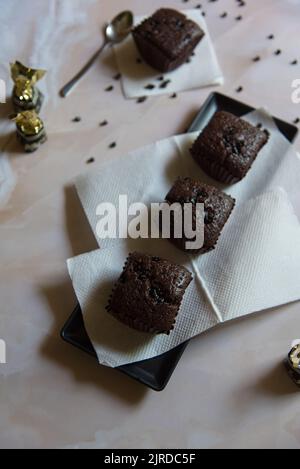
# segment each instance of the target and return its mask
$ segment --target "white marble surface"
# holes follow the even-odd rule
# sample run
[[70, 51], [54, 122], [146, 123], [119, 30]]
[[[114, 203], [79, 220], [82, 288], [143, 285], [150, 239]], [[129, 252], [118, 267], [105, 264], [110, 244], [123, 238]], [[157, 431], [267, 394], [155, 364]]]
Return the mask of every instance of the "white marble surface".
[[[0, 212], [1, 265], [0, 270], [0, 337], [7, 342], [7, 365], [0, 365], [0, 447], [35, 448], [63, 447], [80, 448], [197, 448], [300, 448], [299, 393], [285, 373], [282, 363], [292, 340], [300, 335], [299, 303], [291, 305], [228, 324], [196, 339], [190, 344], [164, 393], [154, 393], [115, 371], [98, 366], [93, 360], [60, 341], [59, 331], [76, 303], [65, 264], [65, 258], [97, 248], [72, 187], [74, 177], [93, 166], [86, 167], [86, 160], [93, 156], [97, 164], [126, 153], [137, 147], [184, 130], [209, 93], [209, 89], [183, 93], [174, 101], [167, 96], [150, 99], [141, 105], [123, 98], [117, 81], [113, 93], [104, 92], [117, 70], [109, 51], [68, 100], [61, 101], [55, 92], [99, 44], [99, 25], [125, 7], [124, 0], [23, 0], [0, 1], [1, 28], [6, 46], [2, 47], [0, 77], [8, 81], [8, 62], [17, 59], [50, 69], [42, 86], [47, 98], [43, 113], [48, 128], [49, 140], [35, 155], [23, 155], [14, 139], [8, 139], [13, 127], [5, 120], [10, 105], [0, 105], [0, 142], [9, 160], [16, 179], [15, 189]], [[291, 103], [291, 81], [300, 76], [300, 65], [291, 66], [290, 62], [300, 56], [292, 37], [300, 18], [299, 1], [267, 0], [246, 0], [247, 7], [238, 7], [234, 0], [221, 0], [211, 3], [206, 0], [201, 3], [227, 80], [222, 91], [258, 106], [265, 105], [273, 113], [289, 121], [300, 116], [300, 106]], [[162, 5], [186, 7], [180, 0], [152, 0], [151, 10]], [[146, 13], [145, 2], [127, 0], [126, 5], [138, 14]], [[109, 121], [109, 126], [100, 128], [98, 124], [103, 118]], [[80, 124], [70, 122], [75, 115], [83, 117]], [[107, 146], [117, 140], [117, 149], [107, 151]], [[263, 58], [258, 64], [250, 60], [257, 55]], [[244, 91], [237, 95], [235, 89], [243, 85]], [[187, 7], [196, 6], [198, 2], [190, 0]], [[283, 50], [280, 56], [273, 55], [276, 49]], [[265, 38], [272, 33], [276, 36], [272, 41]], [[222, 12], [229, 12], [226, 18], [220, 19]]]

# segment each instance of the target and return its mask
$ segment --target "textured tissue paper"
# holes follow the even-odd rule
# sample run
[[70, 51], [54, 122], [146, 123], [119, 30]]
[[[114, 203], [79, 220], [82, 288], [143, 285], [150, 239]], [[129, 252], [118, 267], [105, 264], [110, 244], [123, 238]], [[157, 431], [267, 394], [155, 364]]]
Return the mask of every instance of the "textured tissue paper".
[[[85, 325], [101, 364], [114, 367], [153, 357], [166, 351], [222, 322], [300, 299], [299, 283], [300, 267], [300, 225], [298, 220], [300, 208], [297, 198], [298, 182], [300, 178], [300, 160], [289, 143], [278, 130], [273, 120], [263, 111], [257, 111], [245, 117], [254, 124], [260, 123], [272, 133], [269, 142], [261, 152], [248, 175], [243, 181], [230, 187], [215, 182], [205, 175], [189, 154], [189, 149], [197, 134], [191, 134], [173, 137], [138, 150], [117, 161], [101, 166], [98, 172], [81, 176], [76, 183], [78, 193], [91, 226], [95, 234], [97, 221], [96, 208], [100, 202], [111, 202], [118, 206], [119, 194], [128, 194], [128, 203], [139, 202], [149, 203], [162, 201], [176, 178], [180, 176], [190, 176], [218, 186], [236, 198], [237, 205], [221, 236], [216, 249], [208, 254], [196, 257], [182, 253], [166, 240], [98, 240], [102, 249], [68, 260], [68, 267], [75, 291], [83, 312]], [[162, 335], [154, 336], [137, 332], [120, 323], [106, 312], [105, 307], [114, 284], [121, 272], [128, 253], [135, 250], [157, 255], [186, 266], [193, 273], [194, 279], [184, 298], [174, 331], [168, 336]]]
[[[157, 79], [163, 75], [146, 64], [136, 62], [140, 55], [131, 35], [124, 41], [114, 47], [115, 54], [119, 70], [122, 76], [122, 85], [124, 93], [127, 98], [135, 98], [176, 92], [223, 84], [223, 77], [209, 33], [205, 20], [200, 12], [196, 10], [185, 10], [183, 13], [190, 19], [197, 23], [206, 34], [195, 50], [195, 56], [192, 57], [190, 62], [184, 65], [173, 72], [164, 74], [164, 81], [171, 80], [167, 87], [159, 87], [163, 83]], [[134, 24], [139, 24], [145, 17], [137, 17]], [[150, 84], [158, 85], [151, 90], [145, 88]]]

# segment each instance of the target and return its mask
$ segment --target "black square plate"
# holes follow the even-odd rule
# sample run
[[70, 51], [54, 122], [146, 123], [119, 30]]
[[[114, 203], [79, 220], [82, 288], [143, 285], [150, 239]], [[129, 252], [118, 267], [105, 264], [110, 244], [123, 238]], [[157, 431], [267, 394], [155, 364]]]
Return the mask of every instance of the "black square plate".
[[[163, 390], [166, 386], [182, 355], [189, 342], [186, 342], [168, 352], [154, 358], [142, 361], [119, 367], [117, 369], [154, 390], [159, 391]], [[216, 111], [228, 111], [240, 117], [254, 110], [251, 106], [244, 104], [224, 95], [217, 93], [212, 93], [202, 107], [199, 113], [190, 128], [188, 132], [200, 131], [206, 126]], [[80, 306], [78, 305], [62, 330], [61, 337], [67, 342], [87, 353], [96, 359], [98, 359], [85, 329]], [[292, 143], [296, 137], [298, 132], [298, 128], [284, 121], [274, 118], [276, 125], [283, 135]]]

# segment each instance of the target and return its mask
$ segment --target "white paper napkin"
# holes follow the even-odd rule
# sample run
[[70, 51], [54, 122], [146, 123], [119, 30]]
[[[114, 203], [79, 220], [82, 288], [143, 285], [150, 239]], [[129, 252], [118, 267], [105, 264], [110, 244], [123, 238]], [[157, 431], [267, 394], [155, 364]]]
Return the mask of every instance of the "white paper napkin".
[[[176, 92], [200, 88], [212, 85], [223, 85], [223, 78], [205, 20], [202, 15], [198, 10], [185, 10], [183, 13], [189, 18], [197, 23], [205, 32], [205, 36], [195, 50], [195, 56], [191, 57], [191, 62], [184, 65], [171, 73], [164, 74], [164, 80], [171, 80], [167, 87], [160, 88], [162, 82], [157, 79], [162, 76], [162, 74], [152, 68], [144, 63], [136, 63], [140, 55], [131, 35], [124, 41], [114, 47], [118, 67], [122, 75], [122, 85], [124, 93], [127, 98], [135, 98]], [[136, 17], [136, 24], [138, 24], [146, 17]], [[152, 91], [145, 88], [150, 84], [156, 85]]]
[[[103, 249], [68, 261], [69, 270], [77, 296], [82, 308], [86, 328], [97, 353], [99, 362], [113, 367], [155, 356], [212, 327], [217, 323], [296, 300], [300, 298], [297, 281], [300, 272], [300, 227], [291, 202], [295, 200], [300, 174], [300, 160], [287, 141], [278, 131], [272, 119], [264, 111], [251, 113], [246, 119], [254, 123], [261, 123], [272, 133], [269, 142], [259, 155], [250, 172], [244, 180], [230, 187], [219, 186], [237, 198], [237, 206], [223, 232], [216, 250], [203, 256], [191, 258], [175, 248], [167, 240], [98, 240]], [[126, 327], [107, 314], [104, 309], [114, 283], [119, 276], [128, 253], [134, 250], [156, 254], [184, 265], [194, 273], [194, 279], [185, 296], [175, 329], [170, 336], [151, 336], [138, 333]], [[168, 139], [136, 151], [119, 160], [101, 167], [99, 171], [79, 178], [76, 185], [81, 200], [95, 235], [97, 222], [96, 207], [100, 202], [111, 202], [117, 205], [119, 194], [129, 194], [129, 203], [142, 201], [146, 204], [163, 200], [177, 176], [190, 175], [210, 183], [217, 184], [206, 176], [190, 156], [188, 150], [196, 135], [190, 134]]]

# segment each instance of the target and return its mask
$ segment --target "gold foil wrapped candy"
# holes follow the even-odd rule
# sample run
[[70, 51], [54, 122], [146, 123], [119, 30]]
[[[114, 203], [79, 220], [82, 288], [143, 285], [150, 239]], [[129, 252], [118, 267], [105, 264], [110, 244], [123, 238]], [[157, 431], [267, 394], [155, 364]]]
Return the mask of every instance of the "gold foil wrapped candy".
[[17, 128], [17, 135], [19, 139], [24, 146], [26, 152], [31, 152], [36, 151], [40, 144], [45, 142], [47, 138], [46, 133], [42, 119], [38, 115], [35, 111], [24, 111], [17, 114], [13, 119], [16, 124]]
[[34, 110], [39, 113], [43, 100], [43, 95], [35, 86], [38, 81], [46, 75], [46, 71], [37, 69], [33, 69], [25, 66], [17, 61], [10, 65], [11, 69], [11, 76], [14, 83], [15, 84], [13, 92], [13, 103], [16, 112], [21, 112], [25, 110]]
[[300, 370], [300, 344], [299, 344], [295, 346], [294, 346], [289, 355], [289, 358], [294, 369]]

